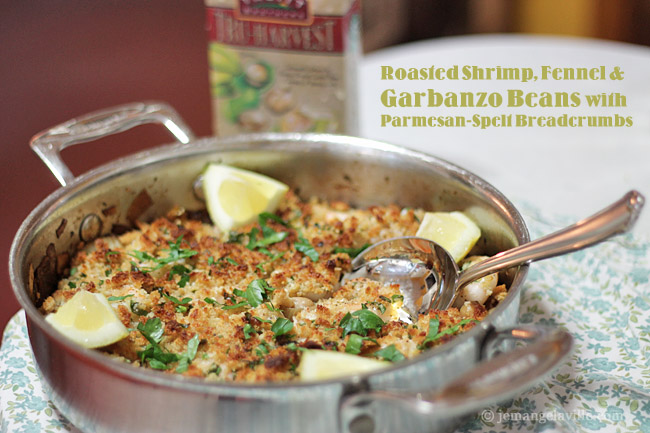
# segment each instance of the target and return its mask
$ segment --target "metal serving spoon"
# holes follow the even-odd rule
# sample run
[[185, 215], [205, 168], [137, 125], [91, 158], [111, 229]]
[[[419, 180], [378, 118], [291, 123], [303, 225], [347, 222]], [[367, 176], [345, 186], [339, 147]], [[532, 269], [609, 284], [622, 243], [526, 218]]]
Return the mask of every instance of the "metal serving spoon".
[[[597, 213], [568, 227], [536, 240], [497, 254], [461, 272], [452, 256], [443, 248], [434, 242], [420, 237], [402, 237], [390, 239], [372, 245], [360, 253], [352, 262], [352, 270], [343, 280], [364, 277], [387, 283], [398, 283], [404, 299], [404, 311], [413, 318], [432, 309], [447, 309], [453, 304], [460, 291], [466, 284], [503, 269], [576, 251], [598, 243], [614, 235], [625, 232], [633, 226], [639, 215], [644, 203], [644, 197], [638, 191], [630, 191], [618, 201]], [[406, 321], [410, 317], [401, 317]]]

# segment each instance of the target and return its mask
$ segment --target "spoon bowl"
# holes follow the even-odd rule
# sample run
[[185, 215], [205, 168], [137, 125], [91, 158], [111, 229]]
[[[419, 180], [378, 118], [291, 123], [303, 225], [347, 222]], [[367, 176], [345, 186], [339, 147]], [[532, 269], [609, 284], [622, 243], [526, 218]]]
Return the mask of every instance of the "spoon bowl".
[[360, 253], [352, 262], [352, 270], [343, 280], [364, 277], [384, 283], [399, 284], [404, 300], [403, 304], [405, 312], [409, 317], [399, 317], [405, 320], [411, 320], [433, 308], [442, 310], [450, 308], [465, 285], [482, 277], [511, 267], [568, 253], [588, 247], [629, 230], [637, 220], [644, 203], [643, 195], [633, 190], [624, 195], [621, 199], [595, 214], [570, 226], [536, 240], [497, 254], [461, 272], [453, 257], [441, 246], [430, 240], [417, 237], [401, 237], [389, 239], [372, 245]]

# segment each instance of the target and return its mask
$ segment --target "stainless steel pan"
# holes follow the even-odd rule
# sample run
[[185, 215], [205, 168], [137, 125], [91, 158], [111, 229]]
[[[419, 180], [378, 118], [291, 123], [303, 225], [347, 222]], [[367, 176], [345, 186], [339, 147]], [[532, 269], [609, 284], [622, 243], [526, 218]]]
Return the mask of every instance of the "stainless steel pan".
[[[300, 195], [342, 200], [361, 206], [393, 203], [432, 210], [462, 210], [480, 225], [483, 235], [474, 252], [490, 255], [530, 240], [521, 215], [503, 195], [480, 178], [452, 164], [424, 154], [366, 139], [318, 134], [263, 134], [222, 139], [210, 138], [196, 139], [171, 107], [158, 103], [140, 103], [117, 107], [75, 119], [33, 137], [32, 146], [63, 186], [44, 200], [24, 221], [14, 240], [10, 255], [10, 275], [14, 292], [25, 311], [36, 364], [53, 401], [74, 424], [87, 432], [283, 432], [435, 432], [454, 426], [462, 416], [519, 392], [559, 364], [569, 351], [572, 339], [564, 332], [516, 326], [521, 287], [528, 269], [525, 265], [500, 276], [510, 286], [508, 297], [479, 325], [449, 343], [381, 372], [315, 383], [253, 385], [212, 383], [132, 367], [71, 343], [46, 323], [37, 308], [50, 293], [76, 247], [101, 235], [127, 230], [137, 218], [146, 220], [165, 213], [174, 204], [193, 210], [203, 206], [194, 193], [194, 182], [206, 162], [221, 162], [265, 173], [296, 188]], [[147, 122], [163, 123], [180, 142], [116, 160], [75, 178], [60, 158], [60, 150], [70, 145], [85, 142]], [[498, 352], [511, 350], [517, 338], [532, 344], [484, 364]]]

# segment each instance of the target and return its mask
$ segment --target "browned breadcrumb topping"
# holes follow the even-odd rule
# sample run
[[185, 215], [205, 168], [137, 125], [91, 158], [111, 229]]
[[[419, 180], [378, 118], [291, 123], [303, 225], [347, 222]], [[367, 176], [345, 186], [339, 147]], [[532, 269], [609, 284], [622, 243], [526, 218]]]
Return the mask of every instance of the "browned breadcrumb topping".
[[[108, 298], [121, 321], [130, 331], [128, 337], [101, 350], [112, 356], [130, 363], [212, 380], [253, 382], [295, 380], [303, 348], [342, 351], [371, 357], [380, 350], [389, 348], [393, 361], [415, 356], [423, 350], [442, 344], [472, 327], [487, 314], [486, 307], [476, 302], [466, 302], [462, 309], [436, 310], [420, 317], [416, 323], [408, 324], [397, 319], [401, 298], [398, 285], [383, 285], [371, 280], [357, 279], [340, 286], [341, 276], [349, 270], [354, 249], [391, 237], [415, 234], [424, 211], [388, 206], [376, 206], [365, 209], [354, 209], [342, 202], [326, 202], [315, 199], [305, 202], [289, 192], [275, 214], [278, 219], [268, 218], [230, 233], [220, 233], [214, 226], [189, 218], [195, 215], [178, 208], [150, 223], [139, 223], [138, 229], [122, 235], [98, 239], [74, 257], [69, 277], [60, 281], [58, 289], [42, 304], [43, 313], [53, 313], [79, 290], [101, 293]], [[150, 342], [140, 329], [158, 322], [163, 332], [157, 344], [162, 353], [185, 354], [194, 339], [196, 354], [183, 369], [178, 357], [161, 365], [146, 354]], [[380, 319], [380, 326], [359, 330], [350, 323], [363, 309]], [[498, 286], [485, 304], [491, 308], [506, 295], [505, 286]], [[280, 241], [267, 244], [259, 241], [274, 236]]]

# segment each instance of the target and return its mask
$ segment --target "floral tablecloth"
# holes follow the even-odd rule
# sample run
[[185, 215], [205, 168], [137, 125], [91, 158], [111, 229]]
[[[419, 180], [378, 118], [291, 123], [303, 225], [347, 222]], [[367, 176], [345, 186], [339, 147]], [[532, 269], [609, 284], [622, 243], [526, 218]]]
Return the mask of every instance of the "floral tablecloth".
[[[520, 322], [559, 327], [570, 331], [575, 338], [575, 349], [569, 361], [543, 383], [505, 404], [488, 408], [460, 427], [457, 432], [518, 432], [522, 431], [597, 432], [637, 431], [650, 433], [650, 240], [625, 235], [583, 251], [533, 264], [523, 292], [520, 313]], [[20, 312], [7, 325], [0, 349], [0, 433], [78, 432], [57, 410], [44, 393], [34, 366], [25, 326], [24, 313]], [[522, 204], [520, 208], [530, 228], [532, 239], [574, 222], [568, 218], [543, 215], [533, 207]]]

